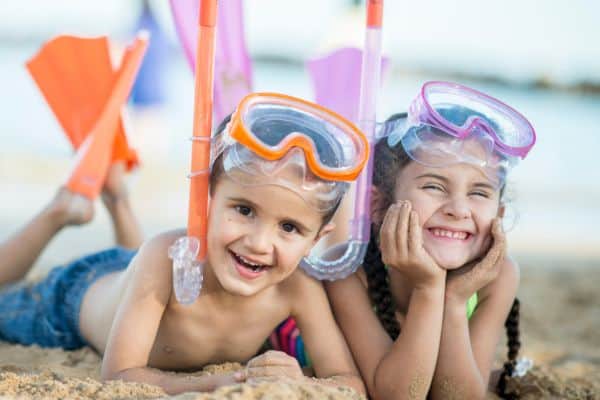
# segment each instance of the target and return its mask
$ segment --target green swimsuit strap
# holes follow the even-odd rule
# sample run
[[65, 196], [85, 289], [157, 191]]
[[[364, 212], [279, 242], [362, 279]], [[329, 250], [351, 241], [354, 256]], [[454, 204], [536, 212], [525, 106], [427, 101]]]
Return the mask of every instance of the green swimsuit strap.
[[478, 300], [478, 296], [476, 291], [468, 300], [466, 305], [467, 311], [467, 316], [469, 320], [472, 316], [477, 306]]
[[[467, 316], [469, 320], [472, 316], [477, 306], [478, 302], [478, 296], [476, 291], [467, 301], [466, 307], [467, 311]], [[389, 268], [386, 264], [385, 267], [387, 271]]]

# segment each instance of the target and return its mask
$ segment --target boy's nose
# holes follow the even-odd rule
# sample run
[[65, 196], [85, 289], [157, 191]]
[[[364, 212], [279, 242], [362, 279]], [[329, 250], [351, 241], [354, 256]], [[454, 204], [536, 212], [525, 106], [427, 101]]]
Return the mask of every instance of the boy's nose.
[[456, 219], [463, 219], [471, 217], [471, 210], [467, 200], [462, 198], [452, 198], [444, 205], [443, 210], [444, 214], [448, 216], [452, 217]]
[[264, 254], [269, 253], [272, 247], [272, 243], [270, 231], [267, 227], [264, 227], [256, 225], [254, 229], [246, 234], [245, 241], [247, 248], [256, 254]]

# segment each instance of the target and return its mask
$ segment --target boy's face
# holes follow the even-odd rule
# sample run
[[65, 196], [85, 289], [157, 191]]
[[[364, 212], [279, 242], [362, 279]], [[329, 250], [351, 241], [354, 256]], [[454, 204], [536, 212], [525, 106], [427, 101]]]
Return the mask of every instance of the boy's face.
[[495, 188], [480, 168], [463, 163], [441, 168], [428, 167], [416, 162], [411, 162], [401, 170], [396, 183], [395, 200], [409, 200], [412, 204], [412, 208], [417, 212], [422, 229], [423, 246], [441, 268], [448, 269], [455, 269], [485, 254], [491, 242], [490, 232], [492, 221], [499, 213], [499, 190]]
[[269, 286], [279, 283], [289, 276], [297, 267], [302, 258], [307, 255], [319, 239], [333, 228], [333, 224], [328, 224], [322, 227], [322, 214], [312, 208], [296, 193], [289, 189], [275, 185], [267, 185], [245, 186], [235, 182], [223, 175], [218, 181], [213, 191], [210, 204], [208, 232], [208, 261], [213, 272], [221, 286], [229, 293], [250, 296]]

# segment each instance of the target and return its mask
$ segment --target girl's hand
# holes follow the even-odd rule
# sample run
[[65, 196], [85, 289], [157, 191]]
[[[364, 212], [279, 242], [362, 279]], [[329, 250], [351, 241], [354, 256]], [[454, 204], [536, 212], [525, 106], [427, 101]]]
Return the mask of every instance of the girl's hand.
[[411, 210], [412, 206], [409, 201], [400, 201], [390, 207], [386, 213], [380, 232], [380, 247], [384, 264], [401, 272], [417, 287], [432, 285], [439, 281], [444, 282], [446, 271], [439, 267], [423, 247], [422, 232], [417, 212]]
[[283, 352], [270, 350], [259, 356], [252, 358], [247, 364], [244, 374], [244, 378], [250, 383], [262, 380], [285, 378], [295, 379], [303, 379], [304, 377], [302, 370], [297, 360]]
[[453, 271], [449, 272], [446, 287], [446, 298], [464, 305], [470, 296], [495, 279], [498, 275], [506, 254], [506, 239], [501, 224], [500, 218], [495, 218], [493, 222], [491, 231], [492, 235], [493, 243], [485, 256], [480, 261]]

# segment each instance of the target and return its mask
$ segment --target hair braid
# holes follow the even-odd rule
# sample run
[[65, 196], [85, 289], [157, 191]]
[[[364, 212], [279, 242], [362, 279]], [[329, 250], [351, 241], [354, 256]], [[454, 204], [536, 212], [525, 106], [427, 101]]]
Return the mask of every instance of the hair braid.
[[388, 275], [382, 260], [380, 250], [378, 246], [374, 229], [372, 229], [371, 237], [366, 252], [364, 264], [364, 268], [367, 277], [369, 297], [379, 319], [389, 336], [394, 340], [397, 338], [400, 332], [400, 328], [395, 316], [395, 304], [389, 286], [388, 279]]
[[520, 301], [516, 297], [507, 318], [505, 322], [505, 326], [508, 340], [507, 341], [508, 350], [507, 355], [508, 360], [504, 364], [502, 373], [498, 382], [498, 394], [505, 399], [517, 399], [518, 395], [514, 393], [507, 393], [507, 381], [509, 377], [511, 377], [515, 369], [517, 356], [521, 345], [519, 334]]

